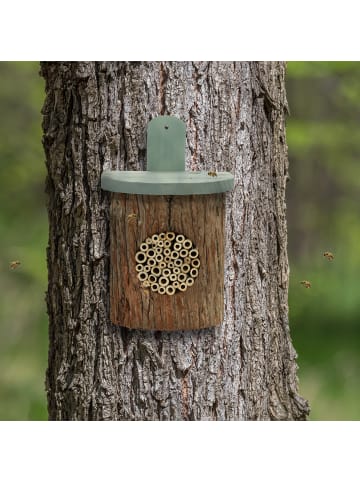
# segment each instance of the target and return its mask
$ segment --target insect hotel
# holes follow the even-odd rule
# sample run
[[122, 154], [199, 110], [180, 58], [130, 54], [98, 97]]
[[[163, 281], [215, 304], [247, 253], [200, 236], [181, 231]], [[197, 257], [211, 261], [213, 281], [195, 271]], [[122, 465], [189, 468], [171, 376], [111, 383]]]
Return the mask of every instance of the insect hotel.
[[111, 191], [110, 226], [110, 317], [114, 324], [134, 329], [161, 330], [190, 330], [216, 326], [223, 321], [224, 263], [224, 192], [233, 189], [233, 175], [222, 172], [185, 171], [185, 124], [173, 116], [158, 116], [149, 123], [147, 133], [147, 171], [104, 171], [101, 180], [102, 189]]

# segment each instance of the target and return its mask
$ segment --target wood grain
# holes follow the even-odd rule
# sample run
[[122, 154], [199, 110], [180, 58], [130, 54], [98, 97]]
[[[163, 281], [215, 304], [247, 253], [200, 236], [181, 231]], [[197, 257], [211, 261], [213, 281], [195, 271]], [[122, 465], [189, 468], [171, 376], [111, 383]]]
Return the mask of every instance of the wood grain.
[[[222, 194], [189, 196], [146, 196], [114, 193], [112, 196], [110, 222], [111, 226], [110, 245], [111, 254], [110, 263], [110, 314], [112, 323], [130, 328], [153, 330], [191, 330], [219, 325], [223, 321], [224, 259], [224, 200]], [[201, 264], [195, 283], [184, 292], [177, 292], [172, 296], [158, 294], [143, 288], [137, 277], [135, 255], [141, 243], [148, 237], [164, 231], [174, 231], [191, 239], [198, 250]]]

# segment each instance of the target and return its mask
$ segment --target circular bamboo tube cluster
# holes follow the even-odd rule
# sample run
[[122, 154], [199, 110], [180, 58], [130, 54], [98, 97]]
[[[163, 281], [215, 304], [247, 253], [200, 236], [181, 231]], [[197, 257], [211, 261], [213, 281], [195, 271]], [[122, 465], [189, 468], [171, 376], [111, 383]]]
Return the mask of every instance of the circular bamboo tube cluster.
[[137, 276], [144, 288], [149, 288], [154, 292], [161, 294], [174, 295], [177, 291], [182, 292], [186, 291], [188, 287], [192, 286], [199, 272], [200, 264], [198, 251], [193, 245], [192, 241], [181, 234], [177, 234], [173, 232], [162, 232], [151, 236], [141, 243], [139, 251], [135, 254]]

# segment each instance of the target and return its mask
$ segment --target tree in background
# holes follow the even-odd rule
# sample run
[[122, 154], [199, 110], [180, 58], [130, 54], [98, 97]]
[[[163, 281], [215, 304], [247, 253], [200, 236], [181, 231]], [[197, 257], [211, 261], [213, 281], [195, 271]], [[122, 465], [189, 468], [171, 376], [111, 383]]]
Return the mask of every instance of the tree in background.
[[[42, 63], [42, 74], [46, 81], [46, 99], [43, 111], [44, 144], [48, 168], [47, 187], [50, 229], [48, 253], [49, 283], [47, 297], [50, 338], [47, 384], [49, 418], [60, 420], [303, 420], [308, 412], [308, 405], [297, 393], [296, 354], [291, 344], [288, 321], [288, 270], [285, 210], [285, 189], [288, 167], [284, 120], [286, 109], [283, 63], [149, 62]], [[109, 320], [109, 195], [100, 189], [100, 176], [103, 168], [133, 170], [145, 168], [145, 133], [148, 122], [155, 116], [164, 114], [180, 117], [187, 125], [187, 168], [232, 171], [235, 176], [235, 188], [227, 197], [225, 289], [225, 320], [219, 328], [187, 332], [143, 332], [113, 326]]]

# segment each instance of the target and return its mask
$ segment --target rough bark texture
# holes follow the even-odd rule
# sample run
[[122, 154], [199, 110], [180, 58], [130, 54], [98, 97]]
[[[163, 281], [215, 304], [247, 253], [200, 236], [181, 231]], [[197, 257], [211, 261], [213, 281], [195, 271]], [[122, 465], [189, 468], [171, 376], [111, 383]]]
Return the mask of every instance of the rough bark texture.
[[[49, 318], [49, 367], [47, 373], [49, 419], [67, 420], [303, 420], [308, 412], [307, 402], [298, 395], [296, 355], [290, 339], [288, 316], [288, 274], [285, 190], [288, 166], [284, 119], [286, 107], [283, 63], [221, 62], [107, 62], [60, 63], [42, 64], [47, 95], [43, 111], [44, 144], [48, 171], [47, 186], [50, 229], [48, 255], [49, 283], [47, 298]], [[159, 114], [175, 115], [185, 121], [187, 126], [187, 168], [232, 171], [235, 176], [235, 188], [226, 198], [225, 310], [224, 321], [219, 327], [189, 332], [147, 332], [116, 327], [109, 320], [109, 194], [100, 190], [100, 176], [103, 168], [144, 170], [146, 126], [149, 120]]]
[[[113, 322], [126, 327], [163, 330], [196, 329], [218, 325], [223, 321], [224, 261], [224, 198], [223, 194], [188, 196], [143, 196], [114, 194], [111, 205], [110, 280], [110, 317]], [[141, 288], [141, 284], [137, 277], [135, 255], [139, 249], [140, 243], [153, 234], [168, 231], [183, 234], [193, 242], [198, 250], [201, 264], [198, 275], [193, 285], [184, 292], [179, 292], [172, 296], [158, 294]]]

